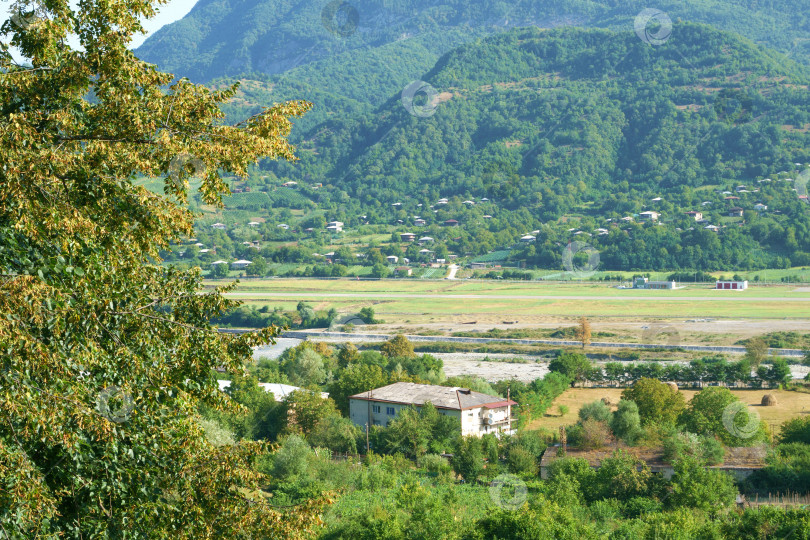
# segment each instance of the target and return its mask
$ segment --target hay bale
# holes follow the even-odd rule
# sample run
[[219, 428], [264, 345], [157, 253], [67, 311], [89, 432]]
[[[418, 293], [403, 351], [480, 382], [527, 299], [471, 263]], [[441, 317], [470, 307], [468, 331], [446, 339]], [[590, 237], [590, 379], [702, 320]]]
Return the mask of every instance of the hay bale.
[[767, 394], [762, 398], [761, 405], [764, 406], [774, 406], [779, 405], [775, 396], [771, 394]]
[[666, 384], [675, 392], [679, 392], [679, 388], [676, 382], [667, 382]]
[[601, 398], [601, 400], [605, 405], [610, 406], [612, 405], [611, 399], [608, 397], [605, 397]]

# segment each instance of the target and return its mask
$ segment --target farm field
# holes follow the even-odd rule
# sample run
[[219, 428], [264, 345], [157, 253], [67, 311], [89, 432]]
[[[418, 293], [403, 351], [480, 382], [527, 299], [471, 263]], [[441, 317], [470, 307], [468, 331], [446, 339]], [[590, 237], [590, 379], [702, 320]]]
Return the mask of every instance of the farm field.
[[[579, 317], [643, 320], [665, 320], [705, 318], [727, 319], [778, 320], [810, 318], [810, 289], [783, 285], [753, 287], [745, 291], [716, 291], [705, 286], [668, 291], [621, 290], [608, 285], [587, 283], [575, 284], [463, 281], [394, 280], [374, 281], [298, 279], [268, 279], [242, 282], [230, 296], [256, 305], [283, 306], [303, 300], [311, 303], [319, 309], [334, 307], [341, 312], [347, 312], [371, 305], [385, 322], [416, 324], [447, 323], [459, 324], [471, 321], [489, 325], [498, 324], [505, 319], [520, 323], [537, 323], [539, 318], [564, 320]], [[220, 283], [209, 281], [209, 285]]]
[[[757, 413], [769, 426], [776, 434], [781, 424], [788, 419], [802, 415], [810, 414], [810, 394], [781, 390], [767, 389], [757, 390], [732, 390], [747, 405], [750, 411]], [[543, 418], [536, 419], [529, 425], [528, 429], [541, 429], [558, 430], [561, 425], [570, 425], [576, 423], [580, 408], [585, 404], [608, 397], [614, 405], [620, 400], [623, 389], [619, 388], [572, 388], [567, 390], [555, 400]], [[771, 394], [776, 397], [778, 405], [765, 407], [760, 405], [762, 397], [766, 394]], [[688, 402], [696, 394], [698, 390], [680, 390]], [[559, 416], [558, 405], [564, 405], [569, 407], [569, 411], [563, 416]]]

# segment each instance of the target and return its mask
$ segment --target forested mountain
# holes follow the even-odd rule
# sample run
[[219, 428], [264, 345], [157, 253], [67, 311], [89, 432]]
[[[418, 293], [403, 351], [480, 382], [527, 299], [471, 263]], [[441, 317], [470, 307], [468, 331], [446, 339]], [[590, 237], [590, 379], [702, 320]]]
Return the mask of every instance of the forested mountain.
[[[409, 113], [398, 93], [370, 114], [338, 115], [301, 136], [299, 164], [273, 163], [270, 181], [324, 182], [315, 199], [320, 206], [350, 221], [362, 212], [373, 222], [408, 223], [414, 215], [423, 215], [429, 223], [456, 218], [471, 235], [459, 251], [472, 252], [499, 246], [483, 239], [503, 230], [517, 231], [575, 217], [588, 220], [589, 235], [607, 218], [617, 219], [647, 210], [662, 212], [662, 220], [674, 222], [666, 243], [673, 246], [706, 242], [706, 251], [723, 260], [723, 249], [702, 230], [677, 233], [674, 226], [689, 229], [684, 211], [700, 209], [715, 226], [723, 226], [731, 207], [749, 210], [763, 200], [779, 217], [758, 216], [760, 230], [755, 234], [735, 222], [725, 233], [751, 257], [754, 249], [765, 248], [769, 265], [778, 257], [810, 251], [806, 209], [789, 183], [755, 184], [756, 180], [810, 162], [810, 106], [807, 99], [808, 69], [736, 36], [701, 25], [677, 23], [667, 44], [652, 48], [633, 34], [570, 28], [552, 30], [526, 29], [508, 32], [459, 48], [444, 56], [424, 78], [435, 92], [434, 102], [418, 104]], [[650, 252], [644, 267], [659, 259], [669, 269], [686, 263]], [[739, 199], [726, 199], [725, 189], [733, 191], [742, 184], [749, 186]], [[590, 243], [621, 241], [618, 235], [590, 239]], [[428, 211], [441, 197], [451, 198], [447, 204]], [[554, 235], [550, 243], [568, 240]], [[620, 255], [633, 256], [629, 246]]]
[[[633, 20], [640, 11], [651, 6], [643, 0], [517, 0], [508, 2], [489, 0], [356, 0], [349, 2], [318, 0], [200, 0], [185, 18], [162, 29], [144, 43], [137, 51], [138, 57], [157, 64], [164, 70], [202, 82], [225, 76], [240, 76], [251, 73], [274, 74], [285, 72], [295, 67], [350, 51], [361, 54], [365, 50], [397, 42], [400, 46], [389, 49], [389, 61], [394, 72], [402, 71], [401, 61], [414, 50], [408, 41], [416, 41], [426, 48], [418, 54], [431, 63], [456, 45], [481, 35], [521, 26], [551, 27], [569, 25], [632, 29]], [[721, 29], [735, 32], [806, 62], [810, 61], [810, 29], [809, 4], [803, 0], [773, 0], [754, 2], [747, 0], [661, 0], [655, 7], [667, 13], [673, 21], [680, 19], [711, 24]]]

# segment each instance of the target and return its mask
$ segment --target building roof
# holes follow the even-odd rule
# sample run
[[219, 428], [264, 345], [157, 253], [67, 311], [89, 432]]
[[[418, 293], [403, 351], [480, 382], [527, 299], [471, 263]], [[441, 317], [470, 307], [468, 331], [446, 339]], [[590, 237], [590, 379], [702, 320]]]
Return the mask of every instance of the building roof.
[[460, 410], [482, 407], [493, 408], [517, 404], [513, 401], [507, 401], [498, 396], [493, 396], [473, 391], [467, 388], [438, 386], [405, 382], [398, 382], [390, 385], [351, 396], [351, 399], [378, 401], [411, 405], [422, 405], [428, 401], [438, 408]]

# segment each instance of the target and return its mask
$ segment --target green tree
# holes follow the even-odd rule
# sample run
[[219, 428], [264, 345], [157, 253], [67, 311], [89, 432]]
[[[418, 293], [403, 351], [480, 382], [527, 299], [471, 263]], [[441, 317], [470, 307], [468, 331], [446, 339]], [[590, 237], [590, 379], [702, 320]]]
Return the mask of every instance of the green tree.
[[324, 383], [328, 377], [328, 373], [325, 367], [323, 357], [310, 347], [304, 347], [289, 361], [284, 362], [283, 367], [286, 374], [291, 384], [298, 386], [302, 386], [319, 385]]
[[563, 352], [549, 363], [549, 371], [561, 373], [572, 380], [571, 385], [573, 387], [577, 381], [581, 382], [587, 380], [593, 370], [593, 366], [586, 356], [582, 354], [573, 352]]
[[383, 343], [380, 348], [381, 353], [390, 358], [410, 358], [415, 357], [413, 344], [402, 334], [398, 334], [390, 340]]
[[756, 337], [748, 340], [745, 344], [746, 353], [744, 356], [744, 360], [748, 361], [753, 369], [757, 369], [757, 368], [767, 356], [769, 348], [768, 345], [764, 339], [760, 337]]
[[681, 415], [679, 423], [692, 433], [713, 435], [717, 437], [727, 446], [746, 446], [767, 440], [767, 429], [756, 413], [749, 410], [747, 406], [736, 397], [729, 389], [721, 387], [708, 387], [694, 395], [688, 407]]
[[289, 481], [294, 478], [304, 475], [307, 470], [308, 462], [313, 453], [311, 448], [307, 442], [299, 435], [291, 434], [283, 438], [279, 447], [272, 457], [272, 475], [279, 480], [285, 481]]
[[258, 256], [253, 257], [251, 264], [246, 267], [245, 271], [247, 276], [257, 276], [261, 277], [266, 276], [268, 271], [268, 267], [267, 262], [265, 258], [257, 255]]
[[637, 406], [641, 421], [644, 425], [668, 423], [673, 424], [685, 407], [685, 400], [682, 394], [659, 380], [648, 378], [641, 378], [634, 383], [632, 387], [625, 389], [622, 393], [622, 399], [634, 402]]
[[578, 413], [579, 420], [583, 422], [590, 419], [601, 422], [606, 423], [610, 420], [611, 416], [610, 408], [601, 400], [597, 400], [592, 402], [584, 404], [580, 409]]
[[646, 464], [624, 450], [616, 450], [611, 457], [603, 460], [595, 475], [593, 482], [593, 489], [584, 491], [585, 496], [591, 500], [613, 498], [623, 501], [635, 497], [645, 496], [649, 493], [652, 486], [652, 473]]
[[803, 416], [790, 419], [784, 422], [781, 427], [779, 437], [780, 444], [795, 443], [802, 443], [810, 445], [810, 416]]
[[674, 463], [686, 457], [691, 457], [697, 459], [705, 465], [716, 465], [723, 462], [725, 454], [725, 450], [721, 443], [713, 436], [700, 436], [693, 433], [685, 432], [675, 432], [665, 437], [663, 442], [664, 456], [664, 460], [670, 463]]
[[308, 437], [309, 443], [316, 447], [323, 447], [335, 452], [346, 453], [357, 453], [357, 442], [361, 434], [361, 429], [350, 420], [337, 415], [331, 415], [320, 418]]
[[[246, 177], [248, 166], [261, 158], [295, 158], [287, 139], [293, 118], [310, 108], [303, 102], [278, 104], [234, 126], [224, 124], [220, 107], [236, 94], [235, 86], [212, 90], [158, 71], [155, 66], [138, 60], [128, 48], [133, 35], [142, 31], [142, 18], [155, 15], [155, 1], [129, 0], [124, 6], [89, 0], [80, 4], [36, 3], [38, 19], [29, 24], [3, 23], [4, 42], [0, 54], [0, 272], [0, 347], [3, 351], [0, 373], [0, 484], [23, 487], [0, 495], [0, 526], [8, 537], [112, 537], [124, 534], [144, 538], [229, 536], [235, 538], [297, 537], [311, 534], [321, 511], [309, 505], [282, 511], [246, 500], [243, 494], [257, 492], [262, 478], [250, 463], [268, 447], [262, 443], [213, 446], [193, 413], [202, 405], [235, 412], [237, 408], [218, 388], [213, 369], [241, 373], [253, 347], [269, 343], [277, 331], [272, 328], [237, 336], [219, 334], [209, 319], [239, 305], [221, 295], [230, 289], [204, 290], [198, 269], [184, 271], [155, 264], [172, 239], [193, 235], [194, 216], [186, 207], [188, 178], [199, 176], [201, 200], [216, 206], [227, 187], [219, 173]], [[134, 179], [164, 177], [164, 196], [148, 191]], [[26, 61], [20, 66], [7, 51], [7, 37]], [[74, 35], [82, 50], [72, 50], [69, 35]]]
[[219, 279], [228, 277], [229, 272], [229, 268], [227, 263], [223, 264], [211, 265], [211, 269], [210, 273], [210, 277]]
[[337, 357], [339, 367], [344, 368], [359, 358], [359, 353], [357, 347], [353, 343], [347, 342], [340, 347]]
[[385, 386], [390, 383], [388, 376], [379, 365], [356, 362], [349, 365], [341, 371], [337, 379], [329, 385], [330, 398], [334, 400], [339, 411], [345, 415], [349, 415], [349, 400], [350, 396]]
[[389, 276], [390, 271], [386, 265], [381, 263], [376, 263], [378, 264], [374, 264], [371, 270], [370, 275], [372, 277], [380, 279], [383, 279]]
[[451, 464], [455, 473], [460, 476], [468, 483], [473, 482], [484, 472], [484, 457], [481, 439], [475, 436], [464, 436], [459, 439], [451, 460]]
[[671, 483], [672, 492], [668, 504], [675, 507], [679, 506], [700, 509], [708, 513], [717, 513], [734, 504], [737, 492], [733, 478], [725, 472], [706, 468], [699, 460], [692, 457], [684, 457], [674, 464], [674, 473]]
[[617, 410], [612, 413], [609, 425], [615, 436], [630, 445], [634, 445], [643, 436], [643, 432], [638, 407], [634, 402], [623, 399], [619, 401]]
[[302, 434], [306, 436], [310, 435], [321, 420], [330, 416], [335, 416], [339, 414], [333, 400], [322, 396], [320, 392], [311, 390], [296, 390], [287, 395], [283, 401], [287, 419], [287, 432]]

